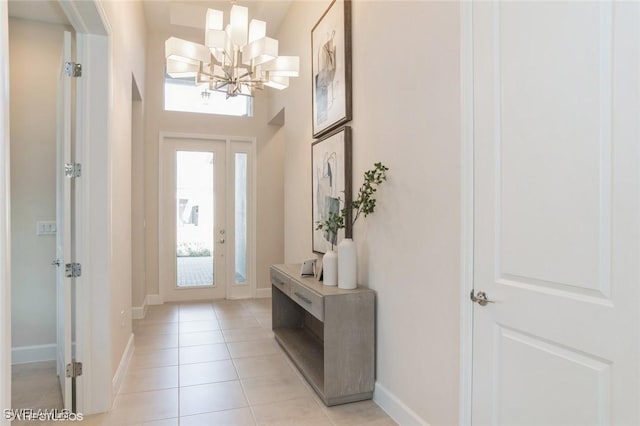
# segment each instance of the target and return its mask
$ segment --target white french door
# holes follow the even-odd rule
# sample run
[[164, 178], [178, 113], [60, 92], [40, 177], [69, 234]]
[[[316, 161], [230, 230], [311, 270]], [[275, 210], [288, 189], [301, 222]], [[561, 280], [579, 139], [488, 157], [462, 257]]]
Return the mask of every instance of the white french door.
[[482, 291], [492, 303], [474, 303], [472, 419], [473, 425], [640, 425], [640, 269], [637, 264], [640, 258], [640, 67], [640, 4], [608, 2], [478, 2], [473, 4], [474, 240], [474, 290], [477, 298]]
[[251, 216], [253, 202], [252, 191], [252, 145], [250, 141], [239, 141], [226, 138], [216, 139], [204, 139], [176, 137], [162, 137], [161, 143], [160, 200], [160, 289], [163, 300], [168, 301], [250, 297], [255, 286], [253, 279], [253, 258], [251, 250], [253, 231]]
[[71, 411], [73, 407], [72, 380], [66, 373], [66, 368], [73, 362], [72, 345], [73, 332], [72, 328], [73, 278], [68, 276], [65, 265], [73, 263], [72, 254], [72, 183], [71, 178], [66, 176], [66, 165], [72, 164], [72, 85], [74, 80], [65, 73], [65, 63], [72, 61], [71, 44], [72, 36], [70, 32], [64, 32], [63, 45], [63, 58], [61, 62], [57, 98], [57, 143], [56, 176], [56, 257], [54, 263], [57, 267], [56, 275], [57, 313], [57, 371], [64, 403], [64, 408]]

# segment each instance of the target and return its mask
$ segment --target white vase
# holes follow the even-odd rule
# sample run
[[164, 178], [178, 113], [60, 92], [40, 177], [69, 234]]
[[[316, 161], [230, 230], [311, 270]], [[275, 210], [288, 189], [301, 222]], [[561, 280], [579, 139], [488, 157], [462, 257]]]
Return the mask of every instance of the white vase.
[[323, 284], [329, 286], [336, 286], [338, 283], [338, 257], [337, 253], [332, 250], [327, 250], [323, 257]]
[[356, 268], [357, 270], [357, 259], [356, 246], [354, 242], [351, 238], [344, 238], [338, 245], [338, 287], [342, 289], [355, 289], [357, 285]]

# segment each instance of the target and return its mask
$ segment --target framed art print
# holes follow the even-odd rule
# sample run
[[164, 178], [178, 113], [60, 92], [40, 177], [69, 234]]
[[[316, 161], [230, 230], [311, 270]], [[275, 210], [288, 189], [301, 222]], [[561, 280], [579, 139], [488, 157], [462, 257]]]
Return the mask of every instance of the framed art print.
[[352, 168], [351, 159], [351, 127], [345, 127], [327, 135], [312, 144], [312, 244], [314, 253], [326, 253], [327, 247], [336, 246], [345, 236], [351, 236], [351, 221], [349, 216], [345, 222], [346, 228], [341, 230], [335, 235], [331, 235], [327, 232], [320, 230], [316, 230], [317, 223], [326, 220], [330, 213], [340, 213], [343, 208], [351, 203]]
[[334, 0], [313, 28], [311, 33], [312, 45], [312, 103], [313, 125], [312, 129], [313, 137], [316, 138], [351, 120], [352, 111], [351, 80], [351, 0]]

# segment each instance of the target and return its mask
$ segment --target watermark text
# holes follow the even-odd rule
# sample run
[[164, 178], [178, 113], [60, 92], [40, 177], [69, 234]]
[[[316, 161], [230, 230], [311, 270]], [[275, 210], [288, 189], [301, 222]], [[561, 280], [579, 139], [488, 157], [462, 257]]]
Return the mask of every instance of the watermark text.
[[82, 421], [85, 416], [81, 413], [74, 413], [65, 409], [5, 409], [3, 412], [4, 420], [15, 421]]

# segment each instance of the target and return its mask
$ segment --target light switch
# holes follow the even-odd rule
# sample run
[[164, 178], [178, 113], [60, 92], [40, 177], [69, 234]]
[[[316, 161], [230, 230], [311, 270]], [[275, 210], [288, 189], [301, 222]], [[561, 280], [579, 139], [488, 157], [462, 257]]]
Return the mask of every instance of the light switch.
[[37, 224], [37, 235], [55, 235], [57, 230], [56, 221], [38, 221]]

